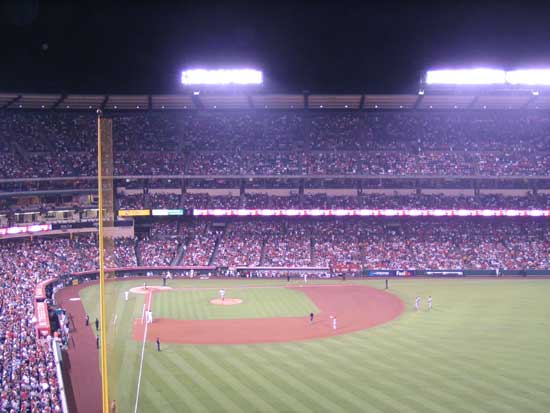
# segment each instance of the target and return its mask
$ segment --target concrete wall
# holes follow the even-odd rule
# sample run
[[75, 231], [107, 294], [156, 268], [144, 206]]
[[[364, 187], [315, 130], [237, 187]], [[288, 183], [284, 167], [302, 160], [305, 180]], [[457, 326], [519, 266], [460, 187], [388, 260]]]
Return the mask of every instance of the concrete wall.
[[212, 196], [240, 196], [240, 190], [237, 188], [188, 188], [186, 193], [193, 194], [208, 194]]

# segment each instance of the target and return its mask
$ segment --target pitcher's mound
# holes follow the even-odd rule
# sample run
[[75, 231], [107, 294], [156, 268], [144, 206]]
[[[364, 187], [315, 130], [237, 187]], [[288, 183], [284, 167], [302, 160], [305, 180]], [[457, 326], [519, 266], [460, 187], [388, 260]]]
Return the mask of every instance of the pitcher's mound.
[[242, 303], [242, 299], [234, 298], [226, 298], [223, 300], [219, 298], [209, 301], [213, 304], [218, 305], [237, 305], [241, 303]]

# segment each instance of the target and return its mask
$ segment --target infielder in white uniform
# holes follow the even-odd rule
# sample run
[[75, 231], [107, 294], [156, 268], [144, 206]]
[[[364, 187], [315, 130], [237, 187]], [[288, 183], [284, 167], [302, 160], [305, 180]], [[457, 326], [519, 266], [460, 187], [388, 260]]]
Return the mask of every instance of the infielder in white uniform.
[[432, 297], [430, 296], [429, 295], [427, 299], [429, 311], [430, 310], [432, 309]]
[[129, 293], [130, 292], [126, 291], [124, 293], [125, 301], [128, 301]]
[[337, 327], [337, 324], [336, 317], [333, 317], [332, 322], [332, 326], [335, 331]]
[[419, 296], [417, 296], [415, 302], [415, 306], [417, 311], [421, 309], [420, 308], [421, 300]]
[[224, 300], [225, 295], [225, 291], [224, 289], [220, 289], [219, 292], [220, 297], [223, 302]]
[[153, 311], [149, 310], [147, 311], [146, 312], [146, 322], [147, 324], [152, 323], [152, 312]]

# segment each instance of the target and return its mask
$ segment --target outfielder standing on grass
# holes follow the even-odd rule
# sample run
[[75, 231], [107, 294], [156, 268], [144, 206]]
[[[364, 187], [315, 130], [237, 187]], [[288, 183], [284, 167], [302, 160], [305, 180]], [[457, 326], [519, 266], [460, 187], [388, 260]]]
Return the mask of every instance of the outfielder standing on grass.
[[432, 308], [432, 299], [431, 294], [430, 297], [429, 295], [427, 299], [428, 305], [428, 309], [431, 310]]
[[415, 302], [415, 306], [417, 311], [421, 310], [420, 309], [421, 300], [419, 296], [417, 296]]

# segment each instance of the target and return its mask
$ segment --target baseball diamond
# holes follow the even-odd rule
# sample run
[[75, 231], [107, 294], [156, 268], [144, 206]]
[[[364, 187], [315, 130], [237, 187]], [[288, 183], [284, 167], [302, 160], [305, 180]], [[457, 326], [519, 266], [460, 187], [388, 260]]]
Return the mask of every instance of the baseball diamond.
[[[550, 293], [548, 280], [444, 279], [391, 279], [386, 293], [384, 280], [353, 280], [346, 283], [322, 280], [302, 281], [262, 280], [174, 280], [169, 291], [154, 290], [152, 302], [154, 321], [150, 324], [145, 347], [138, 411], [376, 411], [456, 411], [444, 408], [460, 400], [466, 411], [500, 411], [509, 407], [520, 412], [527, 405], [531, 411], [543, 411], [548, 400], [548, 386], [544, 378], [550, 366], [550, 358], [543, 349], [548, 341], [548, 309], [541, 299]], [[122, 297], [117, 305], [116, 342], [113, 361], [123, 368], [118, 379], [119, 411], [133, 411], [144, 327], [138, 319], [147, 295], [133, 294], [125, 304]], [[79, 403], [92, 407], [99, 391], [98, 352], [92, 352], [94, 343], [92, 329], [83, 327], [74, 332], [75, 347], [70, 349], [72, 393]], [[93, 283], [62, 289], [56, 298], [78, 318], [84, 316], [84, 310], [94, 319], [97, 309], [97, 288]], [[220, 307], [210, 304], [222, 285], [229, 297], [249, 294], [241, 306]], [[119, 292], [143, 285], [139, 280], [121, 280], [114, 284]], [[433, 296], [433, 308], [424, 303], [416, 312], [415, 298]], [[338, 317], [337, 331], [331, 329], [329, 316]], [[300, 316], [284, 317], [280, 314], [292, 314], [293, 308], [301, 309]], [[161, 278], [148, 281], [151, 287], [162, 285]], [[213, 310], [235, 312], [223, 318]], [[162, 351], [156, 351], [156, 337], [162, 342]], [[525, 396], [509, 392], [511, 388], [521, 389]], [[312, 325], [309, 320], [310, 308], [316, 314]], [[392, 391], [398, 385], [399, 395]], [[80, 296], [80, 301], [69, 300]]]

